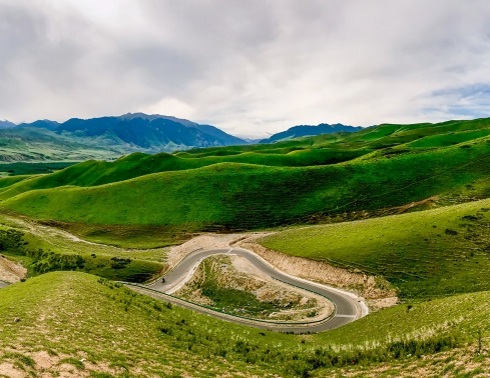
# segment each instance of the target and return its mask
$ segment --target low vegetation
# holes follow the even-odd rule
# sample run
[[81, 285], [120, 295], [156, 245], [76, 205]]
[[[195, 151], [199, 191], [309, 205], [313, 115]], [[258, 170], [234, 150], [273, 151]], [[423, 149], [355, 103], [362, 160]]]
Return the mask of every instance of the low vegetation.
[[91, 244], [80, 240], [74, 240], [65, 234], [56, 230], [13, 218], [0, 217], [0, 222], [4, 224], [0, 231], [0, 252], [4, 255], [23, 264], [28, 270], [30, 276], [38, 275], [43, 273], [60, 270], [73, 270], [86, 272], [104, 277], [108, 279], [135, 282], [144, 282], [160, 274], [165, 267], [163, 261], [165, 254], [165, 250], [126, 250], [104, 245]]
[[250, 272], [244, 273], [235, 268], [230, 256], [217, 256], [208, 257], [199, 266], [191, 281], [174, 295], [208, 307], [231, 314], [243, 317], [273, 321], [307, 321], [316, 316], [319, 311], [323, 311], [323, 318], [327, 317], [334, 309], [330, 302], [325, 300], [318, 304], [318, 298], [301, 291], [291, 290], [279, 284], [260, 279], [250, 274]]
[[7, 174], [10, 176], [26, 175], [41, 174], [52, 173], [59, 170], [66, 168], [72, 165], [76, 164], [76, 162], [58, 162], [24, 162], [4, 163], [0, 164], [0, 172]]
[[[39, 276], [2, 290], [0, 301], [1, 338], [0, 369], [8, 364], [18, 371], [26, 373], [43, 370], [52, 374], [66, 369], [79, 376], [129, 376], [133, 377], [196, 374], [200, 376], [238, 375], [325, 376], [325, 371], [335, 374], [352, 367], [375, 369], [381, 361], [386, 369], [401, 362], [411, 363], [425, 355], [456, 348], [464, 353], [473, 352], [476, 344], [475, 332], [480, 328], [484, 333], [483, 344], [487, 346], [488, 312], [486, 304], [490, 298], [488, 292], [469, 294], [408, 306], [400, 306], [379, 312], [332, 332], [315, 335], [290, 335], [258, 330], [225, 322], [140, 295], [112, 282], [82, 273], [72, 272], [57, 272]], [[40, 359], [44, 356], [50, 357], [48, 363]]]
[[219, 231], [263, 228], [290, 223], [307, 222], [313, 219], [349, 211], [373, 210], [402, 205], [440, 194], [463, 197], [468, 185], [475, 189], [470, 191], [472, 197], [484, 197], [489, 189], [487, 181], [481, 181], [488, 169], [490, 158], [488, 151], [490, 144], [483, 142], [471, 146], [469, 150], [455, 147], [420, 153], [398, 155], [390, 159], [385, 158], [356, 161], [341, 164], [312, 167], [272, 167], [231, 163], [221, 163], [197, 169], [152, 174], [110, 184], [87, 187], [64, 186], [42, 190], [34, 189], [23, 191], [36, 178], [28, 179], [7, 187], [0, 195], [4, 199], [0, 205], [1, 210], [24, 214], [37, 219], [58, 221], [70, 224], [89, 224], [95, 227], [118, 226], [156, 226], [167, 227], [169, 238], [182, 239], [178, 232], [183, 225], [188, 232], [215, 230]]
[[370, 274], [382, 276], [398, 288], [402, 298], [420, 298], [425, 299], [460, 293], [490, 290], [490, 283], [487, 278], [490, 271], [489, 239], [490, 215], [490, 199], [475, 202], [425, 211], [352, 222], [292, 229], [262, 239], [260, 243], [269, 248], [289, 254], [327, 262], [331, 264], [353, 270], [361, 270]]
[[[28, 280], [1, 290], [0, 302], [0, 376], [5, 371], [34, 375], [43, 370], [46, 374], [101, 377], [254, 375], [259, 376], [391, 376], [406, 368], [418, 374], [473, 376], [479, 374], [488, 354], [490, 284], [487, 278], [490, 268], [490, 179], [490, 119], [468, 121], [452, 121], [438, 124], [382, 125], [351, 134], [326, 135], [265, 145], [199, 149], [171, 154], [148, 155], [137, 153], [112, 162], [89, 161], [47, 174], [32, 173], [0, 179], [0, 251], [10, 258], [23, 263], [30, 270]], [[313, 335], [288, 335], [253, 329], [225, 322], [143, 296], [106, 279], [142, 282], [167, 269], [165, 246], [182, 241], [195, 232], [262, 229], [301, 224], [263, 239], [262, 245], [289, 254], [327, 262], [340, 267], [383, 277], [398, 289], [403, 304], [377, 312], [332, 332]], [[261, 301], [247, 291], [221, 285], [217, 267], [205, 263], [200, 291], [215, 307], [265, 317], [277, 309], [277, 303]], [[365, 220], [305, 227], [306, 223], [331, 222], [356, 218]], [[102, 244], [89, 243], [66, 233], [66, 229]], [[407, 213], [385, 217], [371, 218], [384, 213]], [[453, 362], [459, 359], [466, 361], [466, 368]], [[435, 208], [414, 213], [410, 210]]]

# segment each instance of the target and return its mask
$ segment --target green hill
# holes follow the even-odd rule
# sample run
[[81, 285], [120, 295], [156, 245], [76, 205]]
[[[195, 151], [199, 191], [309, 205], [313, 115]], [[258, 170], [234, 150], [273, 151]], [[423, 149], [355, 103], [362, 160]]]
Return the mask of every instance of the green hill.
[[2, 215], [0, 219], [0, 247], [2, 255], [19, 262], [26, 268], [30, 276], [58, 270], [76, 270], [98, 275], [108, 279], [135, 282], [144, 282], [161, 274], [168, 266], [164, 261], [167, 252], [165, 248], [147, 250], [133, 249], [127, 249], [101, 244], [90, 243], [80, 240], [65, 232], [49, 226], [37, 224], [26, 220]]
[[[490, 299], [488, 292], [457, 296], [414, 305], [409, 308], [404, 305], [379, 312], [334, 331], [316, 335], [290, 335], [258, 330], [225, 322], [140, 295], [116, 284], [83, 273], [57, 272], [36, 277], [2, 290], [0, 298], [0, 319], [2, 326], [0, 341], [0, 366], [9, 366], [11, 373], [36, 375], [40, 371], [55, 376], [64, 372], [73, 376], [112, 377], [183, 376], [187, 375], [210, 376], [290, 376], [303, 377], [340, 376], [348, 371], [354, 375], [356, 371], [375, 371], [380, 367], [395, 374], [400, 363], [412, 363], [430, 373], [437, 371], [438, 367], [430, 364], [430, 359], [418, 357], [459, 347], [452, 351], [454, 358], [467, 353], [475, 347], [475, 330], [488, 328], [489, 311], [486, 305]], [[456, 366], [448, 366], [447, 372], [458, 371]], [[470, 365], [466, 369], [471, 371], [477, 368]]]
[[[490, 134], [490, 123], [487, 119], [470, 121], [453, 121], [440, 124], [400, 125], [383, 125], [366, 129], [356, 133], [344, 133], [291, 140], [270, 145], [255, 145], [220, 147], [191, 150], [172, 154], [162, 153], [154, 155], [135, 153], [112, 162], [96, 161], [87, 161], [58, 173], [45, 180], [35, 180], [31, 188], [47, 188], [64, 185], [90, 186], [125, 180], [153, 173], [193, 169], [221, 163], [238, 163], [271, 166], [292, 167], [327, 165], [351, 160], [364, 155], [368, 158], [384, 157], [397, 154], [413, 153], [432, 148], [445, 147], [482, 138]], [[381, 154], [369, 154], [374, 151], [389, 148]], [[399, 147], [393, 150], [394, 145]]]
[[[323, 135], [266, 145], [198, 149], [170, 154], [133, 154], [111, 162], [87, 161], [50, 174], [0, 178], [0, 248], [3, 254], [28, 266], [31, 278], [0, 291], [0, 376], [6, 367], [18, 375], [45, 373], [54, 376], [129, 377], [158, 376], [291, 376], [295, 377], [433, 375], [475, 376], [490, 368], [484, 345], [488, 344], [490, 285], [489, 232], [490, 221], [490, 119], [467, 121], [452, 121], [438, 124], [382, 125], [350, 134]], [[194, 232], [258, 229], [302, 224], [261, 240], [265, 246], [284, 252], [382, 276], [399, 289], [403, 304], [374, 313], [339, 329], [316, 335], [288, 335], [253, 329], [225, 322], [140, 295], [119, 284], [81, 272], [88, 272], [111, 279], [145, 281], [166, 268], [166, 249], [140, 250], [85, 243], [53, 227], [66, 228], [94, 240], [133, 247], [161, 246], [184, 239]], [[357, 218], [372, 218], [359, 221], [304, 227], [305, 223]], [[414, 210], [419, 205], [436, 209], [378, 218], [372, 216]], [[78, 270], [74, 272], [44, 273], [54, 270]]]
[[431, 298], [459, 293], [490, 290], [490, 283], [487, 278], [490, 273], [489, 244], [490, 210], [490, 199], [480, 201], [419, 212], [337, 224], [298, 228], [278, 233], [261, 240], [264, 246], [289, 254], [327, 262], [350, 269], [359, 269], [368, 273], [382, 276], [399, 288], [402, 298]]
[[213, 229], [254, 229], [308, 221], [313, 216], [326, 216], [347, 211], [374, 210], [403, 205], [436, 195], [486, 197], [490, 188], [485, 178], [490, 170], [490, 145], [485, 139], [468, 145], [459, 145], [415, 153], [407, 153], [382, 156], [364, 157], [340, 164], [305, 167], [274, 167], [259, 165], [228, 163], [215, 164], [200, 168], [151, 174], [109, 184], [89, 187], [63, 186], [39, 190], [39, 186], [56, 186], [59, 177], [82, 167], [74, 166], [62, 171], [38, 178], [27, 179], [7, 187], [0, 194], [2, 209], [39, 219], [99, 225], [156, 225], [172, 227], [184, 225], [190, 231]]

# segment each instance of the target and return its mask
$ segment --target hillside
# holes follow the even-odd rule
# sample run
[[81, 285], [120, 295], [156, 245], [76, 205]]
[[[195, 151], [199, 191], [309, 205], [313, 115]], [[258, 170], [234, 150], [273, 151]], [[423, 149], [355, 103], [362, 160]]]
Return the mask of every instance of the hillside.
[[441, 124], [437, 126], [417, 125], [385, 125], [345, 136], [329, 135], [265, 146], [226, 147], [222, 149], [194, 150], [173, 155], [132, 155], [112, 163], [86, 162], [49, 175], [31, 177], [16, 183], [6, 184], [0, 193], [1, 209], [43, 220], [53, 220], [73, 224], [145, 226], [163, 226], [171, 233], [182, 226], [189, 232], [208, 230], [253, 229], [331, 219], [347, 212], [375, 214], [380, 211], [396, 212], [398, 207], [437, 196], [437, 205], [488, 197], [490, 187], [486, 178], [490, 169], [490, 151], [488, 119]]
[[399, 289], [399, 295], [405, 299], [425, 299], [462, 293], [490, 290], [490, 284], [486, 278], [490, 271], [490, 265], [488, 253], [488, 230], [490, 223], [490, 199], [436, 209], [351, 222], [308, 227], [294, 228], [262, 239], [260, 243], [269, 248], [285, 253], [321, 261], [352, 270], [356, 269], [385, 278]]
[[[0, 370], [7, 375], [42, 372], [47, 376], [91, 377], [128, 376], [134, 377], [182, 375], [219, 376], [226, 374], [234, 376], [340, 376], [348, 371], [355, 376], [357, 371], [362, 374], [379, 368], [399, 374], [402, 366], [412, 365], [413, 371], [440, 372], [441, 366], [430, 364], [431, 359], [417, 357], [451, 349], [452, 360], [470, 355], [475, 345], [474, 326], [487, 327], [489, 318], [486, 303], [490, 299], [488, 292], [447, 298], [414, 305], [408, 310], [406, 306], [400, 306], [374, 314], [337, 330], [325, 334], [297, 336], [257, 330], [224, 322], [161, 302], [135, 293], [117, 284], [82, 273], [56, 272], [33, 278], [2, 290], [0, 298], [0, 318], [2, 326]], [[468, 365], [464, 372], [483, 368], [481, 362], [478, 366]], [[456, 366], [448, 366], [445, 372], [458, 371]]]
[[[137, 152], [110, 162], [90, 160], [47, 174], [31, 174], [0, 179], [0, 247], [7, 258], [24, 264], [30, 274], [28, 280], [0, 290], [0, 323], [2, 327], [0, 342], [0, 374], [38, 374], [41, 370], [46, 376], [97, 377], [122, 376], [280, 376], [289, 377], [360, 376], [475, 376], [490, 368], [485, 346], [488, 342], [490, 286], [487, 279], [490, 270], [488, 230], [490, 222], [490, 119], [454, 121], [437, 124], [381, 125], [353, 133], [328, 134], [267, 144], [203, 148], [152, 155]], [[300, 335], [274, 333], [225, 322], [138, 294], [107, 279], [143, 282], [172, 268], [166, 246], [189, 238], [194, 232], [271, 229], [279, 232], [261, 239], [262, 245], [287, 254], [322, 261], [347, 270], [382, 277], [397, 289], [401, 304], [378, 311], [338, 329], [320, 334]], [[207, 277], [202, 286], [214, 286], [219, 279], [203, 264]], [[95, 244], [68, 234], [66, 230], [104, 244]], [[217, 272], [225, 262], [218, 261]]]
[[7, 120], [0, 120], [0, 129], [4, 129], [13, 127], [17, 126], [15, 124]]

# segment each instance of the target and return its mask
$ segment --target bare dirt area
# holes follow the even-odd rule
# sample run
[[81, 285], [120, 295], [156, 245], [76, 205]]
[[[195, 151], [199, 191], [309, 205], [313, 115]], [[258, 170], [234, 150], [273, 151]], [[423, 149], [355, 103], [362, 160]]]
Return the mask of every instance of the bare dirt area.
[[28, 270], [21, 265], [11, 261], [4, 257], [0, 255], [0, 281], [8, 283], [14, 283], [19, 281], [26, 276]]
[[230, 248], [231, 244], [239, 240], [253, 236], [259, 237], [267, 235], [267, 233], [237, 233], [235, 234], [203, 234], [193, 238], [180, 245], [171, 247], [167, 257], [167, 263], [170, 267], [174, 267], [176, 265], [189, 254], [194, 251], [204, 249], [213, 249]]
[[288, 255], [266, 248], [257, 243], [257, 239], [266, 234], [259, 234], [241, 238], [232, 244], [255, 252], [271, 264], [280, 270], [286, 273], [310, 280], [355, 292], [366, 300], [371, 310], [375, 311], [381, 308], [388, 307], [395, 305], [398, 301], [395, 290], [391, 288], [388, 282], [378, 277], [370, 276], [361, 272], [351, 272], [345, 269], [337, 268], [326, 263]]
[[93, 376], [92, 373], [106, 374], [109, 375], [122, 373], [122, 369], [118, 368], [112, 368], [103, 362], [98, 364], [88, 361], [82, 352], [76, 355], [57, 354], [43, 350], [39, 351], [32, 351], [21, 348], [12, 349], [6, 348], [0, 355], [0, 375], [13, 378], [21, 378], [29, 376], [34, 376], [42, 378], [63, 377], [67, 378], [88, 377]]
[[283, 272], [309, 280], [352, 291], [364, 298], [372, 311], [395, 305], [399, 301], [395, 291], [390, 284], [381, 278], [368, 275], [361, 272], [353, 272], [324, 263], [304, 258], [291, 256], [272, 250], [268, 249], [257, 243], [257, 239], [272, 234], [264, 232], [256, 233], [214, 234], [204, 234], [196, 237], [181, 245], [170, 248], [167, 258], [167, 264], [171, 267], [176, 265], [189, 254], [194, 251], [204, 249], [213, 249], [228, 248], [236, 246], [251, 250], [259, 255], [271, 264]]
[[[238, 308], [231, 310], [243, 316], [260, 319], [288, 321], [315, 321], [327, 318], [334, 310], [334, 305], [326, 298], [298, 288], [294, 288], [289, 285], [281, 283], [262, 273], [245, 258], [234, 255], [217, 255], [208, 258], [201, 264], [192, 278], [177, 292], [177, 296], [184, 298], [203, 305], [208, 305], [213, 307], [222, 305], [224, 303], [216, 304], [203, 290], [210, 281], [222, 290], [234, 290], [233, 295], [236, 295], [237, 291], [251, 294], [261, 303], [266, 304], [262, 310], [254, 310], [247, 308]], [[273, 310], [268, 306], [272, 304]]]

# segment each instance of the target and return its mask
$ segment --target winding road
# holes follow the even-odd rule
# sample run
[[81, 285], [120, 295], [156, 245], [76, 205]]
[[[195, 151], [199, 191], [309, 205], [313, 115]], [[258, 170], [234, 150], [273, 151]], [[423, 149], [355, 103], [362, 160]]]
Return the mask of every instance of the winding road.
[[[196, 250], [188, 255], [165, 276], [165, 283], [161, 278], [148, 285], [126, 284], [136, 291], [152, 296], [156, 298], [198, 311], [221, 319], [265, 329], [284, 332], [300, 333], [319, 332], [334, 329], [367, 315], [368, 309], [364, 302], [357, 296], [349, 292], [313, 282], [290, 275], [280, 271], [256, 254], [246, 249], [231, 247], [226, 249]], [[263, 273], [284, 283], [309, 291], [327, 298], [334, 304], [335, 310], [330, 316], [320, 320], [309, 322], [280, 322], [266, 321], [239, 317], [213, 310], [209, 308], [195, 304], [170, 295], [178, 290], [190, 279], [201, 262], [206, 258], [217, 254], [236, 255], [245, 258]]]

